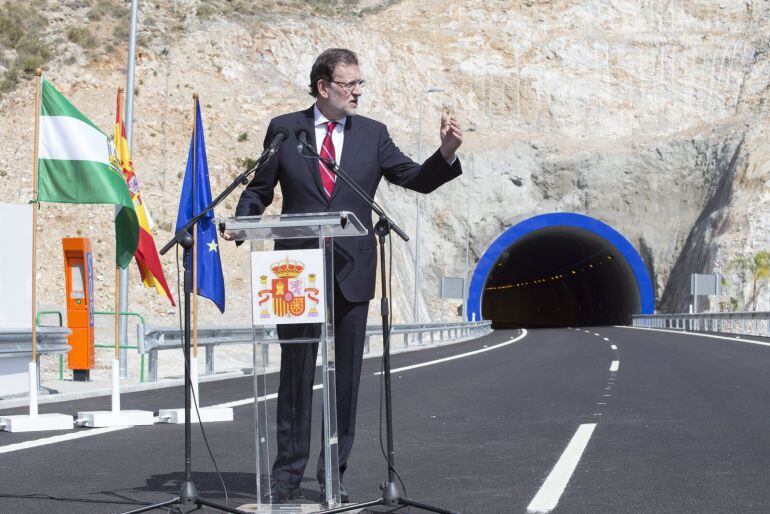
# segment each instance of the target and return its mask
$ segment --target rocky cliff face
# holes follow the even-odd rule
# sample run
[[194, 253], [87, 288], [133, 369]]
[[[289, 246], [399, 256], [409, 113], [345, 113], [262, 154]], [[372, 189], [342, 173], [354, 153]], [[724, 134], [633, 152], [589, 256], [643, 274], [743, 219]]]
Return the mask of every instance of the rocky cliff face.
[[[454, 112], [467, 132], [460, 155], [466, 174], [421, 200], [422, 319], [438, 319], [437, 282], [440, 275], [463, 276], [499, 233], [524, 216], [556, 211], [579, 212], [598, 218], [622, 233], [642, 254], [652, 272], [659, 308], [676, 312], [687, 308], [690, 273], [726, 270], [733, 259], [768, 247], [766, 184], [770, 175], [767, 110], [770, 81], [770, 6], [762, 0], [722, 1], [477, 1], [409, 0], [363, 4], [323, 2], [323, 11], [301, 2], [272, 2], [244, 13], [223, 8], [230, 2], [140, 1], [140, 43], [134, 115], [134, 158], [145, 198], [157, 223], [156, 242], [170, 238], [189, 141], [194, 90], [201, 97], [213, 191], [222, 190], [240, 169], [242, 159], [257, 156], [268, 119], [277, 114], [310, 106], [306, 78], [315, 56], [327, 46], [344, 46], [358, 51], [367, 85], [360, 111], [387, 123], [398, 146], [417, 158], [419, 102], [423, 104], [422, 158], [437, 149], [440, 112]], [[86, 4], [68, 1], [49, 8], [45, 37], [58, 45], [57, 57], [45, 67], [45, 77], [106, 132], [112, 129], [115, 89], [125, 83], [125, 44], [91, 57], [76, 43], [61, 37], [72, 24], [91, 24]], [[92, 237], [96, 251], [98, 308], [110, 310], [114, 285], [111, 207], [45, 205], [41, 208], [39, 294], [41, 303], [63, 303], [60, 237], [79, 235]], [[0, 149], [0, 201], [25, 203], [31, 196], [34, 90], [24, 79], [16, 90], [0, 98], [0, 123], [5, 143]], [[244, 322], [248, 317], [247, 252], [222, 244], [228, 292], [226, 316], [201, 301], [203, 323]], [[414, 246], [394, 241], [395, 323], [411, 321]], [[161, 297], [141, 287], [133, 266], [130, 305], [158, 324], [173, 324], [176, 312]], [[378, 198], [410, 234], [415, 230], [415, 194], [384, 184]], [[742, 273], [729, 271], [725, 295], [744, 301], [750, 287]], [[169, 281], [175, 282], [173, 259], [163, 259]], [[230, 215], [237, 197], [227, 201], [217, 214]], [[439, 85], [445, 92], [420, 95], [421, 88]], [[269, 211], [279, 211], [280, 193]]]

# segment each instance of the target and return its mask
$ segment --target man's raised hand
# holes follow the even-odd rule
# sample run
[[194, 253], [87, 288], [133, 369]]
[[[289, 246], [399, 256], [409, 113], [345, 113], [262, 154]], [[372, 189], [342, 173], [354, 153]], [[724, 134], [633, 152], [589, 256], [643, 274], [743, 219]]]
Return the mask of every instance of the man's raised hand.
[[462, 143], [462, 132], [455, 118], [443, 112], [441, 120], [440, 134], [441, 142], [440, 152], [447, 162], [454, 162], [456, 151]]

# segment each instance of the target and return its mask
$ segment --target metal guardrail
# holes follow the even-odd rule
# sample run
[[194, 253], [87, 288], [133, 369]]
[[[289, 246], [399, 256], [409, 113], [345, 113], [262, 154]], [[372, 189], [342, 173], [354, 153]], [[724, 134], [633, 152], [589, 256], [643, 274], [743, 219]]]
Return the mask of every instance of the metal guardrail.
[[[446, 342], [485, 335], [491, 331], [491, 321], [470, 322], [402, 325], [392, 325], [391, 330], [391, 348], [397, 336], [403, 336], [401, 349], [413, 346]], [[263, 328], [254, 328], [250, 326], [241, 327], [198, 327], [198, 346], [205, 348], [205, 374], [214, 374], [214, 351], [217, 346], [235, 344], [251, 344], [255, 339], [270, 343], [280, 343], [275, 326], [267, 326]], [[180, 349], [183, 345], [183, 333], [177, 328], [166, 328], [146, 327], [145, 331], [138, 339], [138, 351], [149, 355], [148, 374], [149, 381], [157, 381], [158, 373], [158, 351], [169, 349]], [[364, 353], [370, 353], [370, 337], [381, 336], [381, 326], [377, 325], [367, 325]], [[269, 353], [264, 351], [265, 364], [269, 366]]]
[[[5, 328], [0, 330], [0, 356], [5, 357], [10, 357], [31, 356], [32, 348], [32, 332], [30, 328]], [[64, 353], [70, 350], [70, 346], [67, 342], [67, 338], [71, 332], [67, 327], [38, 327], [36, 334], [36, 349], [38, 354], [55, 354]]]
[[696, 332], [723, 333], [733, 335], [747, 335], [763, 337], [770, 337], [770, 312], [725, 312], [688, 314], [690, 313], [672, 314], [636, 315], [632, 316], [632, 326], [647, 328], [661, 328]]
[[[144, 337], [145, 329], [145, 320], [141, 314], [134, 312], [119, 312], [120, 316], [137, 318], [137, 346], [127, 345], [119, 345], [119, 349], [134, 349], [139, 350]], [[55, 315], [58, 317], [59, 327], [63, 327], [63, 314], [57, 310], [46, 310], [37, 312], [36, 319], [36, 324], [40, 327], [46, 326], [41, 324], [41, 317], [47, 315]], [[69, 344], [66, 351], [59, 352], [59, 364], [58, 372], [59, 380], [63, 380], [64, 369], [63, 358], [63, 354], [70, 350]], [[145, 357], [144, 353], [140, 351], [140, 383], [145, 383]], [[104, 316], [115, 317], [115, 311], [94, 311], [94, 316]], [[114, 348], [114, 342], [112, 343], [95, 343], [94, 348]]]

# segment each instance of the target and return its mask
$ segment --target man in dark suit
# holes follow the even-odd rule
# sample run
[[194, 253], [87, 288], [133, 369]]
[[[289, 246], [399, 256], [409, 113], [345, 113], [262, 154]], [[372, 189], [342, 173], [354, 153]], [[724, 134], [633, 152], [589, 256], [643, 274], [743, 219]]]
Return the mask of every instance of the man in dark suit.
[[[371, 119], [354, 115], [364, 85], [355, 53], [344, 49], [328, 49], [317, 57], [310, 74], [310, 93], [317, 101], [309, 109], [276, 117], [269, 123], [264, 146], [268, 146], [278, 128], [287, 128], [290, 134], [268, 166], [254, 177], [242, 194], [236, 209], [236, 216], [260, 215], [272, 201], [276, 184], [281, 185], [283, 214], [351, 210], [368, 230], [367, 236], [338, 238], [334, 244], [334, 308], [339, 470], [342, 479], [353, 444], [357, 402], [369, 301], [374, 297], [376, 269], [376, 240], [373, 233], [371, 208], [319, 161], [302, 158], [296, 150], [298, 131], [306, 130], [309, 143], [321, 156], [333, 158], [373, 198], [383, 175], [389, 182], [426, 194], [462, 173], [455, 153], [462, 141], [462, 134], [456, 121], [449, 116], [442, 119], [440, 148], [421, 165], [406, 157], [394, 144], [385, 125]], [[309, 454], [312, 390], [318, 346], [313, 344], [282, 344], [280, 379], [277, 406], [277, 453], [272, 472], [271, 496], [274, 503], [297, 497]], [[279, 337], [319, 337], [319, 325], [279, 326]], [[317, 243], [300, 240], [276, 241], [276, 249], [317, 247]], [[324, 484], [322, 455], [317, 470], [318, 481]], [[342, 501], [349, 501], [342, 487]]]

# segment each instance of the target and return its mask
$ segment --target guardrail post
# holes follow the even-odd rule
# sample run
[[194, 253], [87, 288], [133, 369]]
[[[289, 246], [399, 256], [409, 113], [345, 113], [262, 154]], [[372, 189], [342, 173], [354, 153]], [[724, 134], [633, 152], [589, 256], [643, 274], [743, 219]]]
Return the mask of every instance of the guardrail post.
[[370, 350], [370, 336], [365, 336], [364, 343], [364, 354], [369, 354]]
[[405, 332], [404, 335], [404, 348], [408, 348], [409, 344], [409, 333]]
[[148, 361], [148, 380], [151, 382], [157, 382], [158, 378], [157, 374], [158, 372], [158, 349], [153, 349], [148, 352], [149, 357]]
[[[270, 364], [269, 346], [271, 346], [268, 344], [262, 344], [262, 350], [263, 364], [265, 368], [268, 368]], [[255, 372], [256, 374], [256, 369]]]
[[205, 348], [205, 374], [208, 375], [214, 374], [214, 353], [215, 345], [206, 345]]

